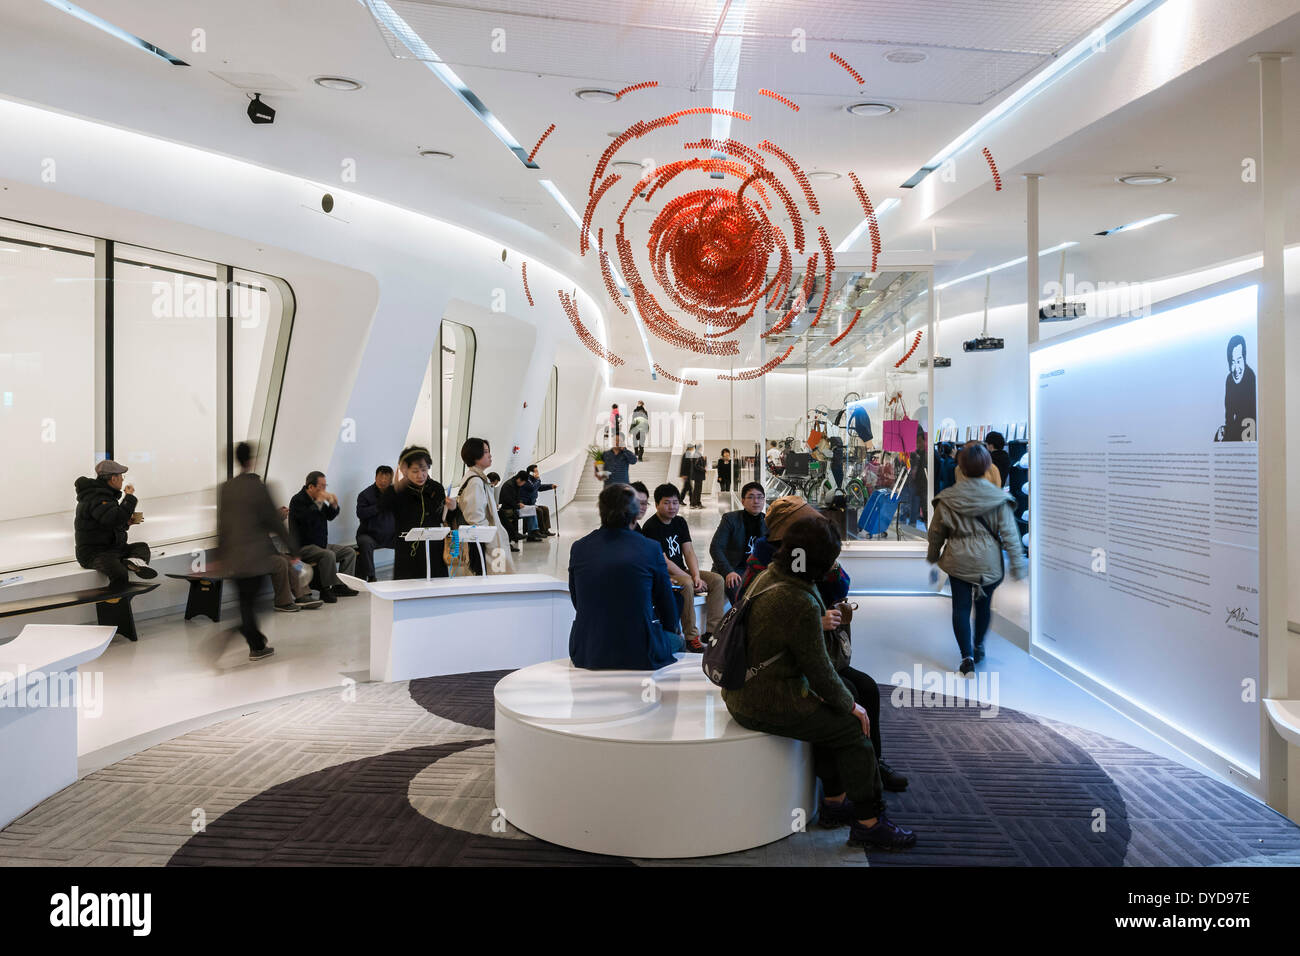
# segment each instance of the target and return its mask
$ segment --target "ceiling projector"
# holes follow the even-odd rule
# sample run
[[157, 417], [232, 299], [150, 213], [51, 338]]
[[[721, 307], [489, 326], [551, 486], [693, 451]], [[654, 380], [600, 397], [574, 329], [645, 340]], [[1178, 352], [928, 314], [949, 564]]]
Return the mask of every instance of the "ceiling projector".
[[1000, 350], [1004, 348], [1004, 340], [999, 337], [994, 337], [986, 335], [982, 335], [971, 340], [963, 342], [963, 350], [967, 352], [982, 351]]
[[[934, 368], [942, 368], [951, 367], [952, 361], [950, 357], [936, 355], [934, 358]], [[919, 362], [921, 367], [927, 367], [929, 363], [927, 359], [923, 359]]]
[[1077, 302], [1069, 302], [1059, 301], [1046, 306], [1040, 307], [1039, 314], [1040, 321], [1069, 321], [1086, 315], [1086, 303], [1081, 301]]

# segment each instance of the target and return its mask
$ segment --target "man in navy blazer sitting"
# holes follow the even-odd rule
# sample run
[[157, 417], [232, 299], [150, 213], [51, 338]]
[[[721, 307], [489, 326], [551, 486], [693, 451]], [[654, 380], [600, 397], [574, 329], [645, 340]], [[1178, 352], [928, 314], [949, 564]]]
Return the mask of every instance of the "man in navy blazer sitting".
[[710, 552], [713, 562], [713, 572], [724, 577], [726, 591], [730, 603], [735, 604], [740, 588], [748, 556], [752, 553], [755, 541], [765, 537], [767, 533], [764, 512], [766, 505], [764, 488], [758, 482], [749, 482], [741, 490], [742, 509], [724, 515], [710, 543]]
[[678, 611], [660, 546], [636, 531], [639, 506], [635, 491], [627, 484], [609, 484], [597, 499], [602, 526], [572, 544], [569, 567], [569, 592], [577, 614], [570, 632], [570, 659], [575, 666], [590, 669], [654, 670], [674, 662], [674, 652], [683, 649], [683, 640], [677, 631]]

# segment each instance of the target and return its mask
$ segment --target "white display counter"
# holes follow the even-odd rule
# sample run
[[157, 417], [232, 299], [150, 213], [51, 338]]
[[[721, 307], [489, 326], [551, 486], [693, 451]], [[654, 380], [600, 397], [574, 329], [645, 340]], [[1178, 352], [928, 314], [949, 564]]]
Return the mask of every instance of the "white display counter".
[[593, 671], [573, 667], [567, 659], [536, 664], [504, 677], [495, 687], [495, 801], [509, 823], [539, 839], [587, 852], [638, 858], [686, 858], [740, 851], [780, 840], [811, 822], [816, 807], [811, 745], [799, 741], [746, 730], [731, 720], [718, 689], [704, 677], [698, 655], [686, 654], [660, 671]]
[[0, 647], [0, 769], [0, 829], [41, 802], [77, 780], [77, 736], [79, 665], [98, 658], [115, 635], [115, 627], [92, 625], [26, 625], [17, 637]]
[[927, 546], [926, 541], [873, 541], [869, 542], [844, 542], [838, 561], [850, 577], [850, 589], [853, 594], [877, 593], [898, 594], [934, 594], [940, 591], [943, 579], [933, 584], [930, 580], [931, 566], [926, 562]]
[[393, 681], [477, 671], [517, 668], [568, 655], [569, 630], [575, 614], [565, 580], [537, 573], [375, 582], [363, 585], [371, 594], [370, 677], [377, 681]]

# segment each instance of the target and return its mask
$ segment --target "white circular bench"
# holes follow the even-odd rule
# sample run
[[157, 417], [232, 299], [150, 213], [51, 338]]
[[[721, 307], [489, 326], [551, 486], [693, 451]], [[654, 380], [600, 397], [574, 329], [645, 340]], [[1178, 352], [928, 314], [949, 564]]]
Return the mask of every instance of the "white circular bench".
[[495, 781], [497, 805], [511, 824], [539, 839], [587, 852], [642, 858], [678, 858], [714, 855], [754, 848], [782, 838], [803, 827], [815, 811], [811, 745], [799, 741], [746, 730], [731, 720], [717, 688], [703, 676], [698, 655], [680, 655], [677, 662], [657, 671], [595, 671], [576, 668], [567, 660], [548, 661], [515, 671], [495, 685]]

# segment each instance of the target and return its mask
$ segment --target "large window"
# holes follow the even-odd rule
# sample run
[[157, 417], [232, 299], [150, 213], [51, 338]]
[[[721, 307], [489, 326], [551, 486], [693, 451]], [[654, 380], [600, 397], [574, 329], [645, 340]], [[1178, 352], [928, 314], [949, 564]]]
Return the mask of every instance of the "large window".
[[428, 448], [435, 462], [434, 473], [444, 486], [454, 480], [463, 469], [459, 453], [468, 432], [476, 343], [474, 330], [467, 326], [444, 320], [440, 324], [439, 335], [429, 361], [408, 432], [406, 445], [418, 444]]
[[550, 374], [547, 391], [540, 419], [534, 448], [530, 461], [536, 463], [555, 453], [556, 447], [557, 417], [558, 368], [553, 366]]
[[215, 486], [231, 474], [231, 442], [253, 438], [266, 461], [293, 313], [293, 295], [284, 281], [192, 258], [0, 220], [0, 437], [16, 477], [0, 504], [0, 572], [69, 561], [73, 555], [74, 479], [92, 474], [95, 462], [107, 456], [126, 464], [146, 521], [130, 534], [157, 545], [211, 535], [215, 530]]

